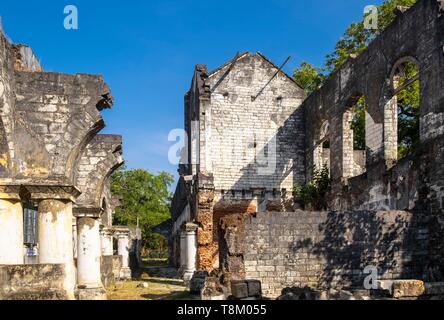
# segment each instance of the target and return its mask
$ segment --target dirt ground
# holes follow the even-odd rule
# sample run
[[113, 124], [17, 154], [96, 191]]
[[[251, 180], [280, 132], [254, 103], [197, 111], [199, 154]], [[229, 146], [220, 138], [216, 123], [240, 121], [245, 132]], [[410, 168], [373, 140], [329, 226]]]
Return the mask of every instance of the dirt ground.
[[108, 288], [108, 299], [111, 300], [196, 300], [198, 297], [191, 295], [185, 286], [182, 280], [177, 278], [177, 274], [176, 270], [167, 266], [166, 260], [156, 259], [158, 260], [145, 260], [139, 277], [135, 280], [118, 282], [114, 285]]

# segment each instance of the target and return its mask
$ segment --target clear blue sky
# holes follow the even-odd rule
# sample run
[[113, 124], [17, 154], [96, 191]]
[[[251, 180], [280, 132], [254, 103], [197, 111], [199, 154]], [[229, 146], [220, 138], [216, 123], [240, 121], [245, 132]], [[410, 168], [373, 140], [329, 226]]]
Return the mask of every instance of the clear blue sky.
[[[144, 168], [154, 172], [164, 170], [176, 174], [176, 167], [169, 164], [167, 154], [170, 144], [166, 138], [171, 129], [183, 127], [183, 95], [189, 87], [195, 64], [207, 64], [210, 70], [232, 58], [237, 51], [260, 51], [279, 65], [291, 54], [292, 59], [284, 70], [289, 73], [303, 60], [322, 65], [326, 54], [332, 51], [337, 40], [351, 22], [361, 20], [365, 5], [380, 4], [381, 0], [370, 2], [363, 0], [333, 0], [209, 1], [101, 0], [87, 1], [35, 0], [21, 1], [3, 0], [0, 9], [5, 31], [14, 42], [27, 44], [32, 47], [47, 71], [101, 74], [110, 86], [116, 101], [113, 109], [103, 112], [107, 126], [104, 132], [124, 135], [124, 156], [129, 168]], [[79, 11], [79, 31], [66, 31], [63, 26], [63, 8], [69, 4], [76, 5]]]

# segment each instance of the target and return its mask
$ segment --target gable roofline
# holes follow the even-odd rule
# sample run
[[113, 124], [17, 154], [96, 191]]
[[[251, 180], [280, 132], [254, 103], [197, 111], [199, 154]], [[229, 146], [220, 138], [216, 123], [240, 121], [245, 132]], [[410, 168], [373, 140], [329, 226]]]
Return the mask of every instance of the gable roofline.
[[[273, 67], [277, 69], [282, 74], [286, 77], [292, 82], [296, 85], [302, 90], [304, 90], [302, 86], [292, 77], [288, 75], [285, 71], [281, 70], [279, 70], [279, 66], [278, 66], [274, 63], [267, 57], [259, 51], [254, 54], [248, 51], [247, 51], [243, 53], [239, 55], [239, 56], [236, 60], [236, 62], [246, 57], [247, 56], [258, 56], [261, 58]], [[233, 60], [230, 60], [217, 68], [208, 73], [208, 77], [212, 77], [213, 76], [220, 71], [231, 64]]]

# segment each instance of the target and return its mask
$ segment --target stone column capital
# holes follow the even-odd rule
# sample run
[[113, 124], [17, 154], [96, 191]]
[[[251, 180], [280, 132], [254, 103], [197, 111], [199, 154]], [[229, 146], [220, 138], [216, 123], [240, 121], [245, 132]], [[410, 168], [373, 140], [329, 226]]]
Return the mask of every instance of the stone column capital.
[[198, 229], [198, 225], [194, 223], [185, 223], [183, 226], [183, 231], [186, 233], [196, 233]]
[[108, 227], [101, 227], [100, 232], [101, 235], [106, 236], [113, 236], [114, 234], [114, 230], [112, 228]]
[[74, 206], [73, 209], [73, 215], [77, 218], [83, 218], [87, 217], [90, 218], [99, 219], [103, 213], [103, 209], [98, 207], [84, 207]]
[[124, 238], [128, 237], [129, 239], [130, 234], [130, 230], [128, 227], [122, 226], [113, 226], [112, 228], [114, 232], [114, 235], [118, 237], [119, 238]]

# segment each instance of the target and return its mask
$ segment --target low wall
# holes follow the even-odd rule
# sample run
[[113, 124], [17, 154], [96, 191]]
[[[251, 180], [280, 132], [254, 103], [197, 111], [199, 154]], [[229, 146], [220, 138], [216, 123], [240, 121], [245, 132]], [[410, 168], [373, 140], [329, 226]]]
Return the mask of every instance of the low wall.
[[120, 275], [122, 267], [122, 256], [118, 255], [114, 255], [112, 261], [112, 268], [115, 279], [120, 279]]
[[104, 287], [106, 288], [114, 284], [116, 279], [113, 272], [113, 257], [115, 256], [102, 256], [101, 259], [101, 280]]
[[63, 265], [57, 265], [42, 264], [38, 265], [0, 265], [0, 300], [64, 300], [68, 299], [66, 292], [63, 288], [65, 274]]
[[290, 213], [260, 213], [255, 217], [243, 215], [234, 215], [221, 219], [224, 240], [221, 252], [222, 267], [228, 278], [235, 279], [256, 279], [262, 282], [264, 295], [272, 298], [279, 296], [282, 290], [287, 287], [335, 288], [352, 287], [362, 287], [365, 278], [364, 269], [368, 266], [378, 267], [379, 279], [396, 279], [409, 278], [422, 279], [427, 260], [428, 230], [421, 227], [424, 223], [414, 214], [403, 211], [390, 211], [380, 212], [364, 211], [339, 213], [335, 212], [314, 212], [298, 211]]

